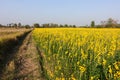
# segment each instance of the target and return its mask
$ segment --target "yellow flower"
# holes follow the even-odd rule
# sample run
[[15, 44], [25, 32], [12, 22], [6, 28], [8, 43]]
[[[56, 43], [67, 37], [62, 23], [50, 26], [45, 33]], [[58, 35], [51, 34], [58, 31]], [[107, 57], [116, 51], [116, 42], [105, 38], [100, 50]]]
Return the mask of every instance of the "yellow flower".
[[65, 80], [65, 78], [59, 78], [57, 76], [55, 80]]
[[76, 80], [74, 76], [72, 74], [71, 76], [71, 80]]
[[79, 66], [79, 69], [82, 73], [86, 71], [86, 68], [83, 66]]
[[119, 68], [116, 62], [114, 64], [115, 69], [118, 70], [119, 70]]
[[73, 77], [70, 79], [75, 80], [77, 80]]
[[84, 52], [82, 48], [81, 50], [82, 58], [85, 59], [87, 58], [87, 56]]
[[104, 59], [103, 60], [103, 65], [105, 66], [107, 61]]
[[81, 62], [77, 61], [77, 65], [81, 64], [79, 63]]
[[48, 69], [48, 74], [51, 75], [49, 76], [53, 78], [54, 76], [53, 72], [49, 70]]
[[94, 80], [94, 76], [92, 76], [91, 75], [90, 80]]
[[120, 79], [120, 71], [117, 71], [114, 75], [114, 79]]
[[57, 76], [55, 80], [60, 80]]
[[109, 70], [108, 70], [111, 75], [112, 73], [111, 65], [108, 66]]
[[65, 80], [65, 78], [61, 78], [61, 80]]
[[[48, 67], [48, 71], [49, 70], [53, 72], [47, 72], [51, 79], [59, 80], [63, 80], [67, 79], [64, 77], [65, 72], [67, 75], [69, 72], [70, 64], [74, 63], [72, 64], [75, 66], [71, 68], [76, 71], [73, 72], [77, 72], [77, 66], [79, 69], [80, 75], [78, 76], [66, 76], [65, 74], [65, 76], [70, 78], [67, 80], [78, 80], [77, 77], [82, 77], [82, 75], [86, 75], [85, 73], [87, 64], [86, 64], [87, 62], [88, 61], [95, 63], [95, 65], [97, 65], [102, 64], [105, 71], [106, 75], [104, 76], [108, 76], [112, 74], [114, 75], [115, 80], [119, 78], [120, 74], [120, 62], [117, 62], [112, 65], [108, 64], [109, 62], [108, 60], [110, 57], [113, 62], [116, 60], [112, 59], [115, 57], [115, 50], [120, 50], [120, 29], [101, 29], [75, 28], [54, 28], [43, 28], [37, 29], [37, 28], [33, 30], [33, 36], [36, 43], [41, 51], [43, 51], [44, 55], [43, 56], [44, 62], [45, 62], [43, 66]], [[95, 76], [97, 73], [96, 74], [91, 76], [90, 79], [91, 80], [96, 80], [97, 76]], [[106, 68], [106, 64], [109, 65], [107, 69], [108, 69], [108, 73], [107, 74]], [[62, 69], [62, 67], [63, 65], [65, 70]], [[91, 57], [90, 58], [89, 61], [87, 57]], [[90, 56], [88, 56], [88, 53], [90, 53]], [[103, 60], [103, 61], [101, 64], [101, 60]], [[84, 65], [85, 63], [86, 65]], [[54, 69], [55, 67], [55, 71]], [[73, 74], [75, 75], [75, 73]], [[114, 70], [116, 71], [113, 71]], [[64, 71], [64, 74], [63, 73]]]

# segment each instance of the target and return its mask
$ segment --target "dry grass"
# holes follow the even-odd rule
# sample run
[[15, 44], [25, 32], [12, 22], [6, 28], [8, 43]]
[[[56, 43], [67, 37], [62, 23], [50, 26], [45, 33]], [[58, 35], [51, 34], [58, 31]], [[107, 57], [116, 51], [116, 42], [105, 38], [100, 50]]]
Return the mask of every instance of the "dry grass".
[[14, 37], [22, 34], [25, 32], [29, 31], [29, 29], [20, 29], [8, 28], [3, 28], [1, 29], [0, 27], [0, 39], [5, 39], [8, 38], [6, 39], [12, 38], [16, 38]]
[[16, 46], [23, 35], [29, 31], [31, 30], [27, 29], [18, 29], [10, 28], [12, 29], [8, 28], [0, 28], [0, 63], [2, 59], [3, 60], [7, 53], [8, 55], [12, 49], [12, 47], [13, 49], [15, 45]]
[[[15, 47], [19, 46], [18, 45], [22, 44], [22, 40], [25, 38], [26, 34], [29, 34], [27, 33], [31, 30], [29, 29], [11, 29], [5, 28], [7, 29], [1, 29], [0, 27], [0, 80], [2, 75], [3, 78], [5, 78], [5, 79], [2, 79], [3, 80], [8, 80], [8, 79], [6, 79], [7, 77], [7, 76], [5, 76], [8, 75], [9, 75], [8, 78], [9, 78], [9, 80], [12, 80], [12, 79], [14, 76], [14, 71], [15, 67], [14, 64], [14, 60], [12, 60], [12, 58], [14, 55], [14, 53], [13, 53], [15, 49], [19, 49]], [[5, 73], [7, 75], [5, 75], [4, 75]]]

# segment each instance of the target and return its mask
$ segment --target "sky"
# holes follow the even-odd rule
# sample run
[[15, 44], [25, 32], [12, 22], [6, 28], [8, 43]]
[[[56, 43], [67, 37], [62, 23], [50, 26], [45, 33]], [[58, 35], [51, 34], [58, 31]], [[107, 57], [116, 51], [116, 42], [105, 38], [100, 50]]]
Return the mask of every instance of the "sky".
[[46, 23], [54, 23], [61, 24], [78, 25], [90, 25], [91, 21], [95, 21], [96, 24], [100, 24], [100, 22], [109, 19], [107, 18], [112, 18], [119, 21], [117, 22], [120, 22], [120, 0], [0, 0], [0, 24], [4, 24], [15, 23], [19, 23], [19, 22], [23, 24], [23, 25], [27, 24], [32, 25], [35, 23], [43, 24]]

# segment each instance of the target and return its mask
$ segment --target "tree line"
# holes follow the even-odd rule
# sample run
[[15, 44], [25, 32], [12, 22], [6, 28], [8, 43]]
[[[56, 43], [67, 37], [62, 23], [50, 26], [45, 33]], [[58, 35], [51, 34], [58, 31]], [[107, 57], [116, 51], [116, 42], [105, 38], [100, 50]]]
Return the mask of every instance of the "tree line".
[[0, 24], [0, 28], [34, 28], [32, 26], [28, 25], [23, 25], [20, 23], [16, 24], [18, 23], [9, 23], [11, 24], [4, 25]]
[[7, 26], [0, 24], [0, 28], [3, 28], [1, 27], [6, 28], [120, 28], [120, 24], [118, 24], [118, 21], [111, 18], [109, 18], [109, 19], [105, 21], [101, 21], [101, 24], [97, 25], [96, 26], [95, 21], [91, 21], [91, 22], [90, 26], [79, 26], [73, 25], [63, 24], [65, 25], [60, 24], [48, 23], [40, 25], [39, 23], [34, 23], [33, 26], [31, 26], [27, 24], [28, 25], [23, 25], [20, 23], [13, 23], [7, 24]]
[[118, 24], [118, 21], [111, 18], [109, 18], [109, 19], [105, 21], [101, 21], [101, 24], [99, 25], [95, 25], [95, 21], [91, 21], [91, 27], [94, 28], [120, 28], [120, 24]]
[[60, 25], [52, 23], [49, 23], [40, 25], [37, 23], [36, 22], [33, 26], [36, 28], [76, 28], [76, 25], [70, 25], [66, 24], [64, 25], [60, 24]]
[[59, 24], [61, 25], [51, 23], [39, 25], [40, 24], [36, 23], [34, 25], [35, 28], [72, 28], [70, 27], [75, 28], [120, 28], [120, 24], [118, 24], [118, 21], [111, 18], [109, 18], [109, 19], [105, 21], [101, 21], [101, 24], [99, 25], [95, 25], [95, 21], [91, 21], [91, 22], [90, 26], [82, 26], [70, 25], [66, 25], [68, 24], [63, 25]]

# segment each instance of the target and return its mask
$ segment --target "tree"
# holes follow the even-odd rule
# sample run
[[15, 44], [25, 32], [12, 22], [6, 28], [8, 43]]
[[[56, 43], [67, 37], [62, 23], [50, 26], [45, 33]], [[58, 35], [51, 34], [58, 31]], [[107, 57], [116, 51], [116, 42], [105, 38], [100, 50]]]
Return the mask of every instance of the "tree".
[[59, 26], [60, 27], [64, 27], [61, 23]]
[[99, 27], [103, 27], [103, 29], [106, 25], [106, 21], [101, 21], [101, 25], [99, 25]]
[[2, 24], [0, 24], [0, 28], [3, 27]]
[[12, 27], [12, 26], [11, 22], [9, 25], [8, 23], [8, 27]]
[[115, 28], [117, 25], [117, 21], [111, 18], [109, 18], [106, 22], [106, 23], [105, 27], [109, 28], [112, 27], [110, 28]]
[[21, 27], [21, 23], [18, 23], [18, 27]]
[[120, 24], [116, 24], [118, 25], [115, 27], [120, 28]]
[[76, 28], [76, 25], [73, 25], [73, 28]]
[[53, 26], [53, 28], [58, 27], [58, 24], [50, 23], [52, 24], [48, 24], [50, 25], [48, 26], [52, 28]]
[[43, 24], [42, 26], [45, 28], [49, 28], [50, 25], [48, 24]]
[[64, 27], [68, 27], [67, 23], [66, 25], [65, 23]]
[[17, 24], [16, 23], [12, 26], [15, 28], [17, 28]]
[[35, 28], [39, 28], [41, 26], [37, 23], [35, 23], [34, 26]]
[[30, 25], [26, 25], [24, 26], [26, 29], [30, 28]]
[[91, 21], [91, 27], [94, 28], [95, 26], [95, 22], [93, 21]]

